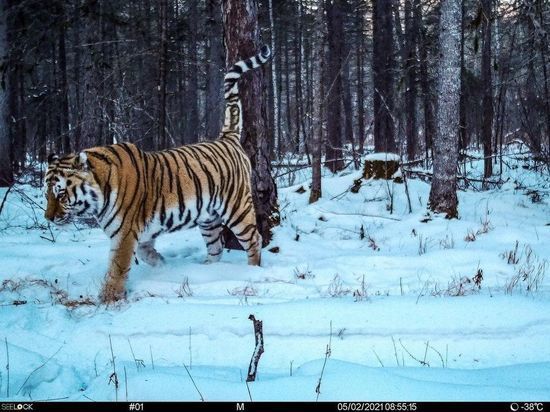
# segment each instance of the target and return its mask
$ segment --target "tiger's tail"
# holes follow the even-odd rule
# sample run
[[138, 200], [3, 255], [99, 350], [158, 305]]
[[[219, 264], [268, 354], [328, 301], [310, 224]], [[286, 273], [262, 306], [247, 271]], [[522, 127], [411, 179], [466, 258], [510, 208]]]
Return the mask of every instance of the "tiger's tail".
[[235, 132], [240, 138], [240, 133], [242, 129], [242, 108], [239, 93], [238, 82], [242, 75], [248, 71], [259, 67], [269, 60], [271, 56], [271, 51], [269, 47], [264, 44], [258, 54], [249, 58], [240, 61], [233, 65], [224, 78], [224, 96], [226, 103], [224, 122], [222, 133], [222, 137]]

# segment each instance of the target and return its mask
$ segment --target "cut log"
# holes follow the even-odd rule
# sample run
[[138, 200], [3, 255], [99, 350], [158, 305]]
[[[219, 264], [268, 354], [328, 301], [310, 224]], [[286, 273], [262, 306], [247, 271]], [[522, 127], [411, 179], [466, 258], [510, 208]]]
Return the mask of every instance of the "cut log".
[[374, 178], [375, 179], [386, 179], [384, 180], [395, 179], [396, 183], [401, 183], [402, 179], [400, 173], [399, 174], [400, 159], [398, 155], [391, 153], [376, 153], [365, 156], [365, 160], [363, 174], [363, 178], [368, 179]]

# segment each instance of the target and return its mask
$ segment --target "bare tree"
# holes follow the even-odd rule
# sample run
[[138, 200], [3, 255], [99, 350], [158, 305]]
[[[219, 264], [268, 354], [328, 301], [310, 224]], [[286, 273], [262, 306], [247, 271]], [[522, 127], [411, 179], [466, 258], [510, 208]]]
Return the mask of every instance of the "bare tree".
[[492, 147], [492, 133], [493, 111], [492, 80], [491, 45], [492, 41], [491, 25], [492, 17], [492, 0], [482, 0], [481, 5], [482, 33], [483, 43], [482, 47], [481, 80], [483, 88], [482, 113], [482, 137], [484, 153], [484, 178], [487, 179], [492, 175], [492, 156], [493, 152]]
[[374, 139], [375, 151], [380, 152], [397, 152], [395, 140], [395, 126], [393, 116], [394, 107], [393, 88], [393, 70], [395, 69], [392, 10], [392, 3], [387, 0], [373, 0], [373, 52], [372, 61], [373, 83]]
[[207, 20], [206, 25], [208, 29], [208, 56], [207, 67], [208, 72], [206, 81], [205, 114], [206, 118], [205, 123], [205, 136], [209, 139], [213, 138], [218, 134], [222, 125], [223, 103], [223, 74], [225, 62], [224, 61], [223, 38], [221, 7], [221, 0], [206, 0], [206, 4]]
[[164, 148], [167, 146], [166, 125], [166, 103], [167, 71], [168, 40], [167, 37], [167, 0], [159, 0], [158, 6], [159, 8], [159, 52], [159, 77], [157, 89], [158, 91], [158, 136], [160, 147]]
[[[317, 74], [313, 76], [313, 89], [314, 93], [313, 100], [313, 131], [311, 144], [312, 148], [312, 182], [309, 203], [313, 203], [320, 199], [322, 195], [321, 178], [322, 162], [321, 164], [323, 133], [323, 120], [324, 92], [322, 78], [324, 67], [324, 59], [323, 57], [325, 25], [323, 15], [323, 7], [319, 4], [315, 15], [316, 41], [314, 45], [315, 53], [319, 58], [317, 66]], [[324, 0], [319, 0], [320, 3]]]
[[[277, 153], [279, 149], [278, 147], [280, 143], [279, 128], [279, 112], [280, 108], [279, 103], [279, 96], [277, 84], [277, 68], [274, 60], [271, 65], [272, 92], [273, 96], [273, 104], [272, 102], [273, 109], [272, 113], [273, 133], [273, 143], [277, 146], [276, 151]], [[273, 12], [273, 0], [269, 0], [268, 3], [271, 38], [271, 49], [274, 54], [275, 52], [275, 47], [276, 39], [275, 26]]]
[[407, 156], [409, 160], [415, 159], [418, 145], [417, 138], [417, 124], [416, 109], [417, 87], [416, 83], [417, 75], [417, 56], [416, 51], [417, 47], [418, 21], [418, 13], [414, 11], [421, 6], [419, 0], [405, 0], [405, 18], [406, 40], [405, 51], [406, 49], [406, 59], [405, 63], [406, 77], [405, 108], [406, 116], [406, 125], [405, 129], [406, 133], [407, 152]]
[[448, 218], [458, 217], [457, 180], [460, 85], [461, 80], [460, 75], [461, 7], [461, 0], [443, 0], [441, 4], [441, 13], [439, 33], [439, 58], [437, 94], [436, 132], [433, 144], [434, 151], [433, 179], [430, 193], [429, 206], [432, 211], [446, 214]]
[[7, 31], [7, 0], [1, 0], [0, 5], [0, 65], [3, 69], [0, 72], [0, 187], [10, 186], [13, 181], [13, 177], [10, 159], [11, 146], [8, 120], [9, 112], [9, 100], [8, 95], [9, 79], [5, 69], [7, 61], [9, 48]]
[[343, 59], [344, 48], [343, 35], [343, 0], [325, 0], [325, 5], [327, 24], [328, 60], [327, 72], [329, 83], [329, 88], [327, 91], [327, 107], [330, 107], [331, 115], [327, 117], [326, 166], [334, 173], [343, 169], [344, 165], [342, 147], [343, 143], [342, 134], [342, 119], [343, 78], [342, 74], [345, 63]]
[[[243, 130], [241, 138], [241, 142], [251, 161], [252, 167], [251, 174], [253, 197], [256, 212], [258, 229], [263, 239], [264, 246], [270, 242], [272, 236], [271, 229], [279, 220], [277, 200], [277, 189], [271, 173], [270, 151], [269, 138], [267, 127], [267, 113], [266, 84], [264, 80], [263, 70], [258, 70], [243, 78], [240, 85], [243, 115]], [[256, 0], [222, 0], [224, 36], [226, 51], [226, 64], [228, 68], [237, 61], [255, 54], [260, 48], [258, 21], [258, 13]], [[226, 246], [235, 247], [236, 240], [226, 239]]]

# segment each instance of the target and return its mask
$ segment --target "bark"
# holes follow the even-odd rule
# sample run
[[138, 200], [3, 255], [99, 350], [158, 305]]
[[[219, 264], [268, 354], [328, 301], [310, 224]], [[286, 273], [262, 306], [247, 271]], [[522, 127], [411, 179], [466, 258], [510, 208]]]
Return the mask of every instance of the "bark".
[[323, 50], [324, 46], [324, 33], [323, 8], [319, 6], [315, 16], [316, 41], [314, 44], [314, 54], [320, 57], [316, 65], [318, 70], [317, 74], [313, 73], [313, 113], [313, 132], [311, 145], [312, 163], [312, 185], [309, 199], [309, 203], [314, 203], [322, 197], [321, 174], [322, 164], [321, 164], [323, 133], [323, 117], [322, 113], [323, 103], [323, 85], [322, 76], [324, 68]]
[[167, 72], [167, 56], [168, 52], [167, 29], [167, 0], [159, 0], [159, 52], [158, 59], [159, 63], [158, 94], [158, 144], [161, 149], [167, 148], [168, 144], [166, 130], [166, 94]]
[[416, 159], [417, 139], [417, 128], [416, 105], [417, 94], [416, 91], [417, 65], [416, 50], [417, 46], [418, 16], [413, 11], [420, 6], [419, 0], [405, 0], [406, 39], [406, 60], [405, 64], [406, 72], [406, 83], [407, 87], [405, 95], [406, 126], [407, 156], [410, 161]]
[[302, 101], [302, 63], [301, 59], [302, 37], [302, 32], [301, 15], [302, 9], [301, 0], [299, 0], [297, 5], [298, 13], [296, 32], [295, 47], [294, 51], [295, 61], [294, 69], [295, 69], [294, 77], [295, 83], [295, 100], [296, 102], [294, 110], [295, 114], [295, 125], [294, 146], [295, 153], [301, 153], [301, 131], [302, 115], [301, 111]]
[[395, 140], [395, 125], [393, 119], [394, 103], [393, 94], [393, 76], [392, 72], [395, 67], [394, 58], [392, 9], [391, 2], [387, 0], [373, 0], [373, 57], [372, 64], [374, 92], [373, 98], [374, 122], [374, 143], [376, 152], [397, 152]]
[[255, 338], [255, 347], [250, 363], [249, 367], [246, 381], [251, 382], [255, 381], [257, 373], [258, 364], [261, 356], [264, 352], [263, 322], [261, 320], [257, 320], [254, 315], [250, 314], [249, 318], [253, 323], [254, 334]]
[[493, 152], [492, 147], [492, 133], [493, 111], [492, 80], [491, 46], [492, 40], [491, 28], [492, 26], [491, 20], [492, 14], [492, 0], [482, 0], [482, 34], [483, 40], [481, 69], [482, 77], [481, 79], [483, 87], [482, 110], [482, 137], [484, 153], [484, 178], [487, 179], [492, 176], [492, 156]]
[[80, 36], [80, 0], [76, 0], [73, 18], [75, 26], [74, 33], [73, 44], [77, 46], [75, 49], [73, 70], [75, 92], [74, 90], [74, 104], [73, 117], [74, 139], [73, 145], [76, 152], [81, 149], [81, 131], [82, 129], [81, 124], [82, 120], [81, 101], [81, 93], [80, 89], [81, 77], [80, 73], [81, 57]]
[[220, 0], [207, 0], [206, 4], [207, 10], [207, 20], [206, 24], [208, 36], [208, 71], [206, 87], [206, 113], [205, 135], [207, 139], [212, 139], [218, 135], [222, 127], [224, 102], [223, 97], [224, 55], [223, 46], [223, 37], [221, 9], [221, 4]]
[[357, 98], [356, 102], [357, 106], [357, 110], [358, 148], [359, 154], [362, 154], [364, 149], [365, 131], [365, 108], [363, 82], [364, 84], [364, 58], [365, 48], [363, 31], [364, 19], [361, 12], [357, 12], [355, 15], [355, 28], [357, 33], [358, 39], [356, 43], [356, 60], [357, 88]]
[[465, 84], [465, 58], [464, 54], [465, 42], [465, 5], [463, 1], [462, 6], [461, 35], [461, 56], [460, 60], [461, 76], [461, 87], [459, 109], [459, 117], [460, 121], [459, 130], [459, 153], [466, 149], [468, 145], [467, 139], [466, 108], [466, 100], [467, 100]]
[[342, 138], [342, 104], [343, 90], [342, 83], [343, 55], [342, 0], [325, 0], [325, 6], [327, 22], [328, 60], [328, 66], [327, 68], [329, 81], [326, 100], [327, 102], [327, 108], [330, 108], [330, 114], [327, 118], [327, 130], [326, 157], [325, 164], [333, 174], [334, 173], [344, 168], [342, 148], [343, 143]]
[[66, 47], [66, 21], [64, 4], [60, 3], [59, 8], [60, 13], [59, 14], [59, 43], [58, 48], [59, 54], [60, 82], [59, 91], [60, 89], [61, 114], [61, 129], [62, 149], [63, 153], [71, 153], [71, 145], [69, 131], [69, 102], [68, 95], [67, 70]]
[[199, 120], [199, 105], [198, 75], [199, 71], [198, 64], [198, 50], [197, 46], [198, 40], [197, 34], [199, 17], [198, 12], [198, 0], [193, 0], [190, 5], [189, 14], [190, 37], [188, 47], [188, 61], [190, 67], [188, 71], [189, 72], [188, 87], [185, 104], [189, 113], [187, 124], [186, 143], [194, 143], [198, 142], [200, 121]]
[[[280, 143], [279, 130], [280, 127], [279, 122], [279, 96], [277, 84], [277, 72], [274, 58], [270, 67], [271, 69], [272, 93], [272, 129], [273, 137], [272, 139], [275, 153], [278, 153]], [[276, 37], [275, 27], [273, 13], [273, 0], [268, 1], [271, 41], [271, 49], [273, 54], [276, 55], [275, 51]]]
[[[11, 145], [9, 127], [9, 76], [6, 75], [6, 69], [0, 72], [0, 187], [5, 187], [10, 186], [13, 182], [13, 175], [10, 157]], [[0, 56], [1, 66], [4, 68], [7, 63], [8, 52], [9, 50], [7, 20], [7, 0], [0, 0]]]
[[[268, 244], [272, 237], [271, 228], [279, 222], [279, 215], [277, 201], [277, 189], [271, 174], [270, 150], [267, 129], [267, 119], [266, 90], [262, 68], [249, 73], [240, 80], [240, 87], [243, 115], [243, 130], [241, 138], [241, 144], [251, 160], [252, 169], [251, 178], [251, 183], [256, 214], [258, 230], [262, 236], [264, 246]], [[222, 0], [224, 36], [226, 49], [226, 66], [229, 67], [239, 60], [254, 55], [260, 49], [257, 4], [255, 0]], [[230, 246], [229, 239], [226, 239], [226, 246]]]
[[439, 33], [439, 59], [437, 91], [436, 135], [434, 141], [434, 174], [430, 193], [429, 206], [432, 211], [446, 214], [448, 218], [458, 218], [457, 181], [458, 142], [460, 86], [460, 44], [461, 4], [460, 0], [443, 0], [441, 6], [441, 13]]
[[286, 102], [287, 131], [288, 135], [286, 136], [291, 139], [293, 135], [293, 126], [291, 109], [290, 86], [290, 69], [291, 71], [289, 52], [289, 40], [288, 42], [289, 35], [288, 30], [285, 30], [284, 52], [285, 52], [284, 56], [285, 66], [284, 70]]
[[[425, 28], [420, 30], [419, 56], [420, 62], [420, 84], [422, 92], [422, 102], [424, 117], [423, 127], [426, 163], [427, 165], [430, 155], [434, 134], [434, 113], [431, 86], [432, 82], [429, 75], [428, 66], [428, 42]], [[420, 7], [414, 10], [419, 15], [418, 18], [422, 23], [422, 8]]]

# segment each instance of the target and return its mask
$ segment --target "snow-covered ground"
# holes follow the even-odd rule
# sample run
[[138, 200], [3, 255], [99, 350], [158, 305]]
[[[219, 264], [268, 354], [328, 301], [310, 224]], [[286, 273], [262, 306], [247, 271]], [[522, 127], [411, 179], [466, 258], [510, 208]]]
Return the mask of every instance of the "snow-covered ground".
[[[206, 400], [249, 400], [245, 378], [255, 342], [250, 314], [263, 321], [265, 352], [260, 360], [257, 381], [248, 385], [253, 400], [313, 400], [329, 344], [330, 352], [321, 381], [319, 400], [550, 400], [550, 176], [524, 168], [530, 163], [508, 157], [501, 189], [460, 191], [459, 220], [425, 215], [430, 185], [418, 179], [408, 179], [412, 213], [408, 209], [405, 185], [376, 181], [365, 182], [357, 194], [346, 191], [361, 174], [351, 170], [323, 179], [323, 199], [308, 206], [308, 180], [278, 191], [282, 220], [268, 249], [278, 247], [278, 254], [264, 250], [262, 267], [247, 267], [244, 252], [227, 251], [219, 264], [203, 265], [206, 251], [198, 229], [159, 237], [157, 245], [168, 261], [164, 267], [152, 268], [143, 263], [133, 266], [128, 284], [128, 302], [109, 308], [81, 303], [94, 303], [107, 265], [109, 243], [102, 231], [81, 225], [48, 229], [38, 205], [45, 203], [40, 190], [21, 184], [8, 194], [0, 219], [0, 399], [21, 400], [33, 399], [102, 400], [133, 399], [200, 400], [199, 391]], [[113, 355], [119, 384], [117, 392], [113, 382]], [[9, 398], [6, 364], [6, 341], [9, 354]], [[469, 164], [470, 173], [476, 174], [481, 164]], [[7, 189], [0, 189], [1, 202]]]

